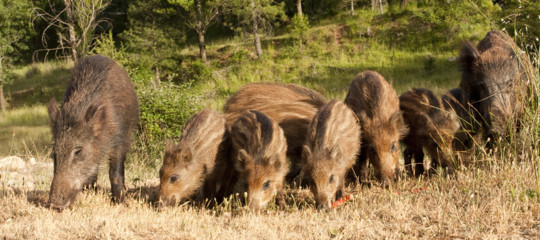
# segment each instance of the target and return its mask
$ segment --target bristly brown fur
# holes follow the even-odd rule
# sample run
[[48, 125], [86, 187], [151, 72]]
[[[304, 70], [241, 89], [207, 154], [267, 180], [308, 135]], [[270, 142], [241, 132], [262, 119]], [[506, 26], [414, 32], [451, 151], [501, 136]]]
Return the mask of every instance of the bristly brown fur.
[[287, 155], [292, 162], [291, 169], [287, 179], [292, 180], [299, 172], [301, 168], [299, 162], [301, 154], [301, 146], [304, 141], [309, 123], [319, 108], [327, 102], [326, 98], [317, 92], [300, 86], [291, 84], [269, 83], [252, 83], [243, 87], [233, 96], [227, 101], [224, 107], [225, 117], [228, 125], [231, 126], [245, 110], [255, 110], [263, 113], [278, 123], [283, 130], [288, 143]]
[[[455, 112], [446, 110], [435, 95], [430, 90], [426, 89], [415, 88], [402, 94], [399, 98], [400, 102], [400, 106], [405, 122], [410, 127], [410, 132], [403, 140], [405, 147], [405, 164], [409, 171], [419, 175], [424, 173], [424, 148], [431, 157], [432, 161], [431, 167], [434, 169], [440, 166], [451, 171], [454, 169], [451, 161], [453, 152], [452, 145], [454, 137], [460, 126], [458, 118]], [[415, 166], [411, 165], [413, 157], [415, 160]]]
[[465, 42], [461, 50], [460, 60], [462, 73], [462, 79], [459, 87], [464, 90], [466, 105], [471, 104], [470, 113], [480, 125], [474, 125], [475, 129], [471, 129], [471, 133], [482, 131], [484, 139], [492, 139], [498, 135], [505, 135], [508, 131], [507, 126], [517, 126], [524, 106], [523, 102], [529, 95], [527, 89], [532, 87], [527, 77], [532, 76], [529, 72], [531, 64], [529, 60], [515, 44], [510, 36], [500, 31], [489, 31], [481, 42], [475, 48], [471, 42]]
[[318, 206], [328, 208], [331, 206], [331, 201], [341, 197], [344, 191], [346, 173], [351, 169], [357, 158], [358, 151], [360, 150], [361, 134], [360, 126], [357, 118], [353, 111], [342, 102], [337, 100], [332, 100], [321, 108], [314, 117], [309, 126], [307, 135], [302, 154], [303, 170], [310, 180], [310, 186]]
[[[216, 188], [223, 177], [226, 170], [229, 154], [226, 152], [229, 151], [230, 145], [226, 128], [225, 119], [221, 114], [209, 109], [204, 109], [190, 118], [184, 127], [183, 132], [178, 144], [174, 145], [169, 145], [166, 150], [163, 164], [160, 171], [160, 190], [159, 195], [161, 200], [166, 204], [172, 205], [195, 196], [195, 200], [201, 202], [205, 199], [213, 199], [218, 191]], [[226, 188], [225, 184], [219, 184], [220, 188]], [[224, 196], [218, 196], [219, 199]]]
[[381, 75], [372, 71], [366, 71], [357, 75], [351, 84], [345, 102], [355, 113], [359, 119], [362, 131], [362, 148], [360, 151], [359, 159], [355, 165], [355, 174], [359, 175], [360, 180], [366, 180], [368, 173], [368, 159], [374, 166], [376, 174], [381, 181], [386, 185], [390, 184], [396, 176], [399, 169], [398, 157], [399, 157], [399, 140], [408, 133], [408, 129], [402, 118], [402, 114], [399, 109], [399, 100], [395, 91]]
[[239, 177], [236, 191], [241, 193], [248, 192], [248, 203], [251, 208], [257, 210], [264, 208], [269, 201], [277, 194], [279, 204], [284, 206], [284, 202], [282, 190], [285, 176], [288, 170], [289, 166], [286, 158], [287, 144], [283, 131], [277, 123], [261, 112], [252, 110], [250, 111], [245, 111], [234, 123], [230, 128], [233, 147], [233, 157], [234, 165]]
[[114, 202], [122, 202], [124, 197], [124, 161], [131, 142], [132, 134], [137, 127], [139, 115], [139, 106], [133, 86], [126, 72], [112, 60], [104, 56], [96, 55], [81, 59], [76, 63], [64, 96], [62, 107], [59, 110], [54, 99], [49, 103], [48, 108], [54, 140], [53, 153], [55, 170], [50, 195], [50, 204], [52, 208], [62, 209], [70, 205], [79, 191], [85, 186], [96, 184], [98, 167], [102, 159], [108, 159], [110, 167], [109, 174]]

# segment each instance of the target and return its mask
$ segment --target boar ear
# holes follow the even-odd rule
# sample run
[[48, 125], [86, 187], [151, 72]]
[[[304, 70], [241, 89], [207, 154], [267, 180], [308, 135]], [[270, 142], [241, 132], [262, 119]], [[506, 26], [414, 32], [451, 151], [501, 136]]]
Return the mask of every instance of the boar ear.
[[467, 41], [466, 41], [461, 48], [460, 53], [459, 61], [460, 63], [460, 67], [464, 77], [469, 77], [473, 75], [474, 70], [474, 66], [476, 62], [479, 58], [480, 54], [476, 48], [471, 42]]
[[49, 102], [48, 106], [48, 110], [50, 121], [51, 126], [53, 130], [53, 135], [56, 123], [60, 115], [60, 112], [58, 108], [56, 100], [54, 98]]
[[401, 137], [402, 137], [408, 134], [409, 132], [409, 128], [405, 122], [403, 117], [403, 113], [402, 111], [398, 111], [391, 116], [390, 121], [392, 125], [392, 126], [396, 126], [396, 128], [398, 131]]
[[193, 158], [193, 154], [191, 148], [187, 147], [188, 148], [184, 150], [182, 154], [182, 161], [187, 163], [191, 162]]
[[247, 153], [244, 149], [240, 149], [238, 152], [237, 159], [235, 166], [236, 169], [241, 172], [244, 171], [245, 167], [247, 163], [251, 159]]
[[104, 131], [109, 123], [108, 122], [107, 120], [108, 116], [107, 111], [107, 107], [104, 106], [106, 105], [102, 105], [98, 107], [94, 105], [91, 105], [87, 110], [85, 116], [85, 121], [91, 126], [92, 130], [92, 132], [95, 137], [103, 135]]

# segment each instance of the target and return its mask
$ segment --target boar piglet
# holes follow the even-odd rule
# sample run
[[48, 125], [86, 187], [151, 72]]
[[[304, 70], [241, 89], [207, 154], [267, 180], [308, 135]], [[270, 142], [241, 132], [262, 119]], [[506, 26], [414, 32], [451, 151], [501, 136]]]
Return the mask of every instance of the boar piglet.
[[277, 201], [280, 206], [284, 206], [284, 198], [282, 190], [285, 176], [289, 167], [286, 158], [286, 151], [287, 147], [285, 138], [282, 130], [277, 123], [261, 112], [251, 110], [243, 113], [235, 122], [231, 128], [231, 135], [233, 146], [233, 156], [234, 166], [238, 174], [238, 179], [236, 189], [242, 195], [247, 192], [247, 205], [253, 210], [258, 211], [262, 209], [277, 195]]
[[460, 122], [460, 129], [456, 133], [454, 137], [453, 146], [454, 150], [459, 151], [464, 151], [472, 147], [476, 143], [474, 142], [479, 142], [480, 134], [476, 131], [481, 128], [481, 123], [476, 120], [474, 116], [475, 109], [466, 101], [464, 91], [460, 88], [455, 88], [450, 90], [442, 96], [441, 101], [444, 109], [448, 111], [453, 111], [457, 116]]
[[[410, 131], [403, 140], [405, 147], [405, 164], [409, 171], [417, 176], [424, 173], [425, 169], [424, 164], [424, 148], [431, 157], [431, 169], [436, 169], [439, 165], [451, 172], [453, 171], [452, 159], [453, 155], [452, 143], [455, 135], [459, 129], [460, 125], [458, 117], [454, 111], [446, 111], [437, 97], [428, 89], [416, 88], [402, 94], [399, 98], [401, 108], [405, 122], [409, 127]], [[414, 166], [411, 162], [413, 157], [415, 161]]]
[[524, 102], [528, 97], [527, 87], [530, 83], [527, 76], [532, 76], [530, 72], [532, 68], [528, 57], [516, 46], [511, 38], [506, 33], [499, 31], [489, 31], [476, 48], [471, 42], [465, 42], [461, 50], [460, 60], [462, 73], [462, 78], [459, 87], [464, 90], [466, 102], [470, 103], [476, 111], [471, 113], [481, 125], [483, 138], [493, 140], [499, 136], [504, 136], [513, 128], [517, 126], [524, 107]]
[[290, 171], [287, 176], [288, 181], [292, 180], [300, 172], [301, 168], [300, 161], [302, 149], [302, 145], [304, 141], [309, 123], [319, 108], [327, 102], [326, 98], [317, 92], [294, 84], [266, 83], [253, 83], [243, 87], [233, 96], [227, 101], [224, 107], [225, 118], [230, 127], [245, 110], [255, 110], [263, 113], [278, 123], [283, 130], [288, 143], [287, 154], [292, 163]]
[[124, 163], [131, 141], [132, 134], [137, 126], [139, 114], [139, 107], [136, 95], [132, 84], [124, 69], [112, 60], [104, 56], [96, 55], [81, 59], [76, 63], [66, 90], [61, 108], [59, 110], [54, 99], [49, 103], [48, 108], [54, 142], [53, 146], [54, 176], [52, 181], [49, 202], [50, 207], [61, 210], [69, 206], [83, 187], [95, 184], [98, 172], [98, 167], [101, 161], [109, 161], [109, 174], [114, 202], [122, 202], [125, 194], [124, 183]]
[[400, 141], [408, 132], [408, 128], [404, 122], [399, 106], [399, 100], [395, 91], [385, 79], [378, 73], [371, 71], [366, 71], [357, 75], [351, 84], [349, 91], [344, 102], [358, 115], [362, 133], [362, 144], [358, 160], [355, 165], [354, 172], [361, 181], [366, 180], [368, 176], [368, 160], [374, 166], [375, 174], [384, 186], [389, 186], [394, 180], [400, 170], [399, 163]]
[[309, 126], [302, 154], [303, 172], [310, 180], [310, 187], [316, 201], [318, 207], [329, 209], [332, 201], [342, 197], [344, 193], [345, 181], [345, 175], [353, 166], [357, 158], [358, 151], [360, 150], [361, 132], [357, 117], [352, 110], [340, 101], [332, 100], [321, 108], [314, 117]]
[[226, 129], [225, 120], [223, 116], [219, 113], [209, 109], [204, 109], [189, 119], [183, 129], [179, 142], [173, 146], [169, 145], [166, 150], [163, 164], [160, 170], [160, 183], [159, 198], [162, 203], [168, 205], [175, 205], [180, 202], [190, 199], [194, 199], [198, 202], [202, 202], [207, 199], [219, 198], [223, 196], [215, 196], [218, 191], [217, 186], [224, 187], [220, 182], [224, 174], [225, 167], [227, 166], [228, 154], [230, 143]]

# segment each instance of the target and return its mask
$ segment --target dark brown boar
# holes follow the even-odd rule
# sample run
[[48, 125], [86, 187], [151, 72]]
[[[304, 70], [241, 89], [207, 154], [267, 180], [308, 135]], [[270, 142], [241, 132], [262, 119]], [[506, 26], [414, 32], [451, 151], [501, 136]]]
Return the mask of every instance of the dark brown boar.
[[109, 161], [109, 174], [112, 190], [113, 202], [122, 202], [124, 198], [124, 163], [132, 138], [132, 134], [137, 126], [139, 115], [139, 106], [133, 86], [128, 76], [122, 67], [109, 58], [99, 55], [82, 58], [74, 67], [69, 84], [64, 95], [63, 104], [59, 110], [54, 99], [49, 103], [48, 108], [54, 141], [53, 147], [54, 173], [50, 194], [49, 203], [52, 208], [61, 210], [70, 205], [84, 186], [96, 184], [99, 163], [103, 160]]
[[247, 110], [255, 110], [263, 113], [278, 123], [283, 130], [288, 143], [287, 154], [292, 163], [291, 168], [287, 176], [287, 180], [291, 180], [301, 171], [300, 161], [302, 149], [302, 145], [304, 141], [309, 123], [319, 108], [327, 102], [326, 98], [317, 92], [303, 87], [292, 84], [268, 83], [253, 83], [243, 87], [233, 96], [227, 101], [224, 107], [225, 118], [230, 127], [242, 113]]
[[234, 166], [238, 174], [238, 178], [236, 190], [238, 192], [248, 194], [247, 203], [250, 208], [257, 211], [263, 209], [272, 198], [277, 195], [278, 204], [284, 207], [283, 187], [285, 176], [289, 167], [286, 157], [287, 144], [283, 131], [276, 122], [271, 119], [261, 112], [251, 110], [243, 113], [234, 123], [231, 128], [231, 137], [233, 145], [233, 156]]
[[323, 207], [329, 210], [332, 201], [341, 198], [344, 192], [345, 182], [345, 175], [353, 166], [357, 158], [358, 151], [360, 150], [361, 132], [357, 117], [352, 110], [340, 101], [332, 100], [321, 108], [314, 117], [309, 126], [307, 135], [302, 154], [303, 172], [310, 180], [310, 188], [313, 193], [318, 207]]
[[383, 185], [387, 186], [392, 183], [399, 171], [399, 162], [400, 142], [401, 138], [407, 134], [408, 129], [403, 120], [402, 114], [399, 108], [399, 100], [395, 91], [383, 77], [377, 73], [372, 71], [366, 71], [357, 75], [351, 84], [349, 91], [344, 102], [355, 112], [359, 119], [362, 132], [362, 143], [359, 158], [354, 167], [354, 172], [361, 181], [367, 179], [368, 175], [368, 160], [374, 167], [376, 176], [382, 181]]
[[[457, 115], [454, 111], [445, 109], [437, 97], [429, 89], [415, 88], [402, 94], [399, 98], [400, 104], [400, 108], [403, 113], [403, 117], [410, 130], [403, 140], [405, 147], [404, 156], [405, 164], [409, 171], [417, 176], [424, 173], [425, 169], [424, 164], [424, 148], [431, 157], [431, 168], [435, 169], [439, 166], [451, 172], [453, 171], [452, 158], [454, 157], [452, 145], [455, 135], [461, 126]], [[415, 161], [414, 166], [411, 163], [412, 157]]]
[[[183, 129], [181, 138], [177, 144], [173, 146], [169, 145], [166, 150], [163, 164], [160, 170], [160, 186], [159, 197], [162, 202], [167, 205], [175, 205], [179, 202], [189, 199], [194, 199], [199, 202], [216, 197], [217, 187], [224, 175], [225, 168], [228, 164], [229, 151], [230, 145], [224, 117], [219, 113], [209, 109], [204, 109], [189, 119]], [[222, 185], [219, 187], [226, 187]]]
[[[481, 130], [485, 139], [493, 139], [506, 134], [510, 127], [516, 127], [524, 106], [524, 101], [527, 97], [528, 73], [528, 69], [532, 69], [528, 57], [514, 44], [512, 39], [506, 33], [499, 31], [490, 31], [476, 48], [471, 42], [465, 42], [461, 50], [460, 60], [462, 73], [462, 78], [459, 86], [464, 90], [466, 102], [472, 105], [474, 118], [481, 123]], [[475, 131], [480, 131], [480, 129], [475, 129]]]

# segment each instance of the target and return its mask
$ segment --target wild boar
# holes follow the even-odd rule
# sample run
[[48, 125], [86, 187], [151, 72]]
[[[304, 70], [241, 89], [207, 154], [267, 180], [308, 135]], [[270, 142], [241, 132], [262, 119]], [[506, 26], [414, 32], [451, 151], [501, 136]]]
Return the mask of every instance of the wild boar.
[[374, 167], [376, 175], [385, 187], [391, 184], [400, 170], [399, 165], [400, 140], [408, 133], [408, 128], [403, 119], [402, 113], [399, 108], [399, 100], [395, 91], [385, 79], [378, 73], [371, 71], [366, 71], [357, 75], [351, 84], [349, 91], [344, 102], [358, 115], [362, 133], [362, 144], [359, 157], [354, 167], [354, 172], [361, 181], [366, 180], [368, 176], [368, 160]]
[[352, 110], [341, 101], [333, 100], [321, 107], [309, 125], [308, 132], [303, 148], [302, 154], [303, 172], [310, 180], [310, 187], [319, 208], [323, 207], [327, 209], [331, 208], [331, 202], [342, 197], [344, 193], [345, 181], [345, 176], [355, 163], [360, 146], [361, 140], [361, 132], [357, 117]]
[[227, 101], [224, 107], [224, 111], [227, 124], [231, 126], [242, 113], [247, 110], [255, 110], [263, 113], [278, 123], [283, 130], [288, 143], [287, 154], [292, 163], [287, 177], [288, 182], [297, 176], [301, 169], [300, 162], [302, 147], [306, 134], [309, 123], [319, 108], [323, 106], [327, 102], [326, 98], [317, 92], [294, 84], [266, 83], [252, 83], [243, 87], [233, 96]]
[[282, 190], [286, 174], [289, 166], [286, 158], [287, 144], [283, 131], [276, 122], [271, 119], [261, 112], [251, 110], [243, 113], [234, 123], [231, 128], [231, 136], [233, 147], [233, 158], [234, 166], [238, 174], [238, 179], [236, 191], [240, 193], [248, 193], [247, 204], [253, 210], [258, 211], [264, 208], [271, 199], [277, 195], [277, 201], [280, 206], [284, 206], [284, 198]]
[[100, 55], [96, 55], [80, 59], [74, 68], [67, 88], [65, 92], [62, 106], [59, 110], [54, 99], [49, 103], [48, 108], [54, 142], [53, 146], [54, 176], [52, 181], [49, 201], [50, 207], [61, 210], [70, 205], [84, 186], [93, 185], [97, 181], [98, 167], [102, 160], [107, 160], [109, 164], [109, 175], [112, 193], [112, 200], [116, 203], [123, 202], [125, 193], [124, 184], [124, 163], [132, 138], [132, 134], [137, 127], [139, 116], [139, 105], [133, 86], [127, 74], [122, 67], [109, 58]]
[[[179, 202], [189, 199], [194, 199], [199, 202], [216, 197], [217, 187], [223, 177], [228, 161], [229, 155], [230, 143], [224, 117], [218, 112], [208, 109], [204, 109], [189, 119], [184, 127], [178, 144], [167, 146], [163, 164], [160, 170], [160, 186], [159, 195], [160, 201], [167, 205], [175, 205]], [[222, 188], [226, 186], [221, 185]]]
[[524, 102], [527, 96], [528, 75], [527, 71], [531, 70], [529, 58], [514, 44], [512, 39], [506, 33], [499, 31], [490, 31], [476, 48], [471, 42], [465, 42], [461, 50], [460, 58], [462, 77], [459, 87], [464, 90], [466, 102], [470, 103], [475, 111], [471, 113], [481, 125], [484, 139], [493, 139], [506, 134], [510, 128], [516, 127], [524, 106]]
[[[431, 168], [436, 169], [439, 165], [450, 172], [454, 171], [452, 163], [453, 153], [452, 143], [455, 135], [460, 127], [458, 116], [453, 110], [447, 111], [436, 96], [429, 89], [415, 88], [402, 94], [399, 98], [400, 104], [400, 108], [403, 113], [403, 117], [410, 130], [403, 140], [405, 147], [404, 156], [405, 164], [409, 171], [417, 176], [423, 174], [425, 170], [424, 163], [424, 148], [431, 157]], [[412, 158], [415, 159], [414, 168], [411, 162]]]

